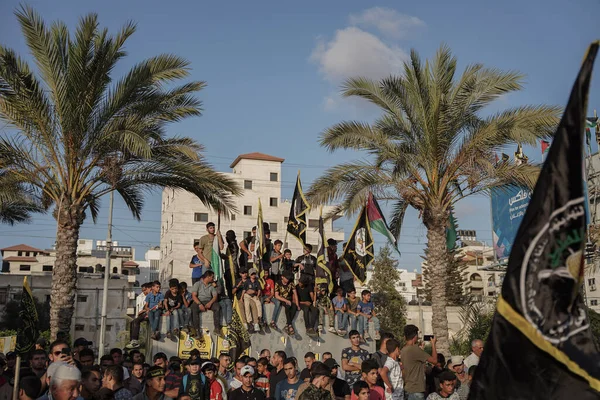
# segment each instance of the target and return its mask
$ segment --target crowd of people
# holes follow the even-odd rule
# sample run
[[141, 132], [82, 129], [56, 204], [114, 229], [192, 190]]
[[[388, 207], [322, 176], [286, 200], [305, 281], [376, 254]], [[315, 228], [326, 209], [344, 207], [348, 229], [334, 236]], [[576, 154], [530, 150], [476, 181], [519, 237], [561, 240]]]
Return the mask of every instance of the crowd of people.
[[[234, 231], [227, 231], [224, 242], [219, 232], [215, 232], [215, 223], [206, 224], [207, 233], [194, 246], [195, 253], [190, 262], [192, 286], [173, 278], [168, 283], [169, 288], [161, 292], [161, 283], [157, 281], [143, 284], [142, 291], [137, 300], [137, 315], [131, 324], [129, 349], [139, 348], [140, 323], [149, 322], [152, 340], [161, 340], [161, 320], [165, 323], [166, 338], [178, 338], [181, 330], [188, 332], [197, 339], [202, 340], [201, 317], [204, 312], [211, 311], [215, 334], [224, 335], [224, 329], [232, 323], [234, 299], [240, 304], [240, 319], [250, 333], [258, 333], [267, 327], [280, 331], [279, 319], [282, 309], [285, 316], [284, 333], [295, 335], [294, 321], [298, 312], [302, 312], [307, 336], [316, 336], [325, 329], [344, 337], [349, 330], [358, 330], [363, 342], [370, 339], [369, 324], [373, 326], [375, 340], [379, 340], [379, 321], [375, 313], [370, 291], [364, 289], [358, 296], [354, 283], [354, 277], [347, 265], [340, 265], [337, 256], [337, 242], [330, 238], [327, 243], [327, 265], [319, 265], [310, 244], [305, 245], [302, 255], [293, 260], [290, 249], [283, 249], [283, 242], [279, 240], [271, 241], [267, 223], [265, 227], [266, 253], [259, 261], [255, 254], [256, 226], [252, 230], [252, 234], [238, 243]], [[223, 267], [212, 265], [209, 255], [213, 250], [214, 241], [218, 242], [224, 262]]]
[[[48, 345], [43, 338], [23, 361], [19, 373], [18, 400], [171, 400], [410, 400], [467, 399], [471, 380], [483, 348], [481, 340], [472, 341], [473, 353], [465, 359], [455, 356], [446, 363], [443, 355], [437, 353], [435, 337], [431, 339], [431, 354], [423, 350], [423, 342], [418, 341], [419, 331], [415, 325], [406, 325], [404, 332], [404, 345], [392, 335], [384, 332], [381, 337], [379, 350], [371, 354], [361, 346], [361, 335], [356, 329], [349, 332], [350, 346], [342, 350], [339, 363], [329, 351], [318, 355], [308, 351], [304, 356], [304, 368], [300, 369], [301, 361], [281, 350], [262, 349], [257, 358], [244, 354], [234, 361], [227, 352], [210, 359], [202, 359], [198, 350], [192, 350], [189, 358], [184, 360], [158, 352], [149, 361], [138, 349], [126, 350], [115, 348], [101, 357], [98, 363], [91, 343], [84, 338], [75, 339], [72, 348], [67, 340], [59, 339]], [[0, 354], [0, 400], [10, 400], [15, 382], [16, 353]]]

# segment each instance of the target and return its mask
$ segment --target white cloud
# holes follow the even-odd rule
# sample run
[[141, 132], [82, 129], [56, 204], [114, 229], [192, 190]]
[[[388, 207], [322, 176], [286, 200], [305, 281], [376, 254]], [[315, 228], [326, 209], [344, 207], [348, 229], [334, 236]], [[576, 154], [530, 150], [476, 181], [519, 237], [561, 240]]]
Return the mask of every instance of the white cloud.
[[350, 15], [350, 24], [370, 28], [376, 28], [382, 35], [396, 39], [402, 39], [407, 37], [409, 33], [416, 29], [420, 29], [426, 26], [425, 22], [417, 17], [404, 14], [390, 8], [378, 7], [374, 7], [364, 11], [359, 14]]
[[357, 76], [365, 76], [375, 80], [393, 73], [399, 73], [403, 62], [407, 57], [406, 53], [397, 46], [389, 46], [372, 34], [355, 27], [348, 27], [344, 29], [337, 30], [333, 38], [327, 42], [320, 38], [309, 59], [318, 65], [320, 71], [327, 80], [334, 83], [338, 83], [346, 78]]

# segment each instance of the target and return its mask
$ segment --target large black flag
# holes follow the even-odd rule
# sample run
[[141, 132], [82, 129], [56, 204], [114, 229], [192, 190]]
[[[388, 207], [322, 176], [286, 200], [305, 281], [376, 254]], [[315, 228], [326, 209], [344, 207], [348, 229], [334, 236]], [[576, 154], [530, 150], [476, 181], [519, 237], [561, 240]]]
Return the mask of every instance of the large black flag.
[[288, 232], [300, 240], [303, 246], [306, 244], [307, 214], [310, 209], [310, 206], [304, 196], [301, 185], [300, 175], [298, 172], [297, 180], [293, 196], [288, 220], [287, 231]]
[[341, 259], [350, 269], [358, 281], [364, 283], [366, 279], [366, 272], [367, 268], [374, 258], [373, 251], [374, 242], [368, 217], [366, 205], [361, 211], [348, 241], [345, 246]]
[[579, 291], [583, 277], [583, 255], [586, 226], [586, 210], [583, 179], [584, 125], [587, 98], [592, 68], [598, 49], [597, 42], [589, 49], [571, 93], [571, 95], [517, 235], [511, 253], [491, 332], [488, 338], [471, 387], [469, 399], [600, 399], [600, 355], [594, 343], [586, 310]]
[[16, 352], [20, 355], [24, 355], [33, 349], [37, 340], [39, 335], [38, 326], [38, 318], [36, 306], [26, 277], [24, 277], [23, 286], [23, 290], [20, 303], [19, 318], [21, 322], [17, 331]]

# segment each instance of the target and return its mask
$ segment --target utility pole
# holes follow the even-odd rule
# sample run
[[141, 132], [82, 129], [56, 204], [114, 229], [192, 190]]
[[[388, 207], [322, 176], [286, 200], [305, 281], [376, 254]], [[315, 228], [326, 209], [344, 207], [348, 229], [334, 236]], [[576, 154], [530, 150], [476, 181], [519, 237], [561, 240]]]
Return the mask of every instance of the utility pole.
[[108, 287], [110, 274], [111, 272], [110, 267], [112, 244], [112, 220], [113, 214], [114, 190], [110, 192], [108, 226], [106, 245], [106, 255], [104, 275], [104, 282], [102, 304], [101, 320], [100, 341], [98, 351], [98, 364], [100, 364], [100, 360], [104, 353], [107, 343], [106, 338], [107, 316]]

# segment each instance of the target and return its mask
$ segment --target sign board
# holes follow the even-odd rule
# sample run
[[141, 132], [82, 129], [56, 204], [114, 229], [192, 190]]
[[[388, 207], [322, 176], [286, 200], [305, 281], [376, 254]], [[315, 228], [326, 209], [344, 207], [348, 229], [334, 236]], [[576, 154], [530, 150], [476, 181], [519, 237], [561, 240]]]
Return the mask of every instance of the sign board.
[[504, 189], [496, 189], [491, 192], [492, 212], [492, 230], [494, 251], [498, 260], [501, 261], [508, 258], [511, 250], [518, 230], [530, 200], [531, 194], [530, 190], [524, 188], [515, 187]]
[[189, 359], [191, 350], [197, 349], [200, 353], [200, 358], [205, 359], [210, 359], [213, 355], [213, 342], [212, 338], [208, 329], [204, 329], [202, 333], [203, 333], [203, 340], [199, 340], [192, 337], [187, 332], [181, 332], [178, 345], [178, 356], [182, 359]]

